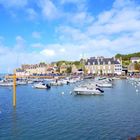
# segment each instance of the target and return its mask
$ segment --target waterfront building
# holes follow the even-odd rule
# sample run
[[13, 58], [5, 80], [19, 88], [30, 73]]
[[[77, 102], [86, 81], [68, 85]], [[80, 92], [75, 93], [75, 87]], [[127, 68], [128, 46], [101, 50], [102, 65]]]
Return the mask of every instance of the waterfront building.
[[29, 73], [28, 73], [22, 69], [20, 68], [19, 68], [15, 70], [15, 74], [18, 76], [29, 76]]
[[41, 63], [37, 64], [32, 64], [28, 65], [30, 64], [25, 64], [20, 67], [22, 68], [16, 69], [16, 74], [18, 75], [22, 75], [22, 73], [25, 73], [25, 75], [42, 74], [46, 74], [47, 67], [48, 65], [44, 63]]
[[140, 64], [138, 63], [132, 63], [130, 64], [129, 64], [128, 68], [128, 72], [131, 73], [136, 73], [140, 72]]
[[131, 57], [130, 61], [132, 62], [130, 63], [137, 63], [135, 62], [139, 63], [140, 61], [140, 57]]
[[77, 73], [78, 69], [77, 69], [76, 65], [73, 64], [72, 67], [71, 73]]
[[128, 72], [131, 73], [136, 73], [140, 72], [140, 57], [131, 57], [130, 61], [132, 62], [128, 65]]
[[20, 67], [22, 68], [17, 68], [16, 71], [16, 75], [21, 76], [35, 75], [38, 74], [45, 74], [58, 73], [58, 67], [56, 65], [41, 63], [37, 64], [32, 64], [28, 65], [30, 64], [25, 64]]
[[60, 67], [60, 73], [66, 73], [68, 67], [64, 62]]
[[100, 57], [94, 58], [96, 57], [92, 57], [88, 59], [87, 60], [85, 64], [85, 67], [88, 74], [96, 74], [101, 75], [114, 74], [121, 75], [122, 71], [122, 67], [121, 60], [114, 58], [108, 58]]

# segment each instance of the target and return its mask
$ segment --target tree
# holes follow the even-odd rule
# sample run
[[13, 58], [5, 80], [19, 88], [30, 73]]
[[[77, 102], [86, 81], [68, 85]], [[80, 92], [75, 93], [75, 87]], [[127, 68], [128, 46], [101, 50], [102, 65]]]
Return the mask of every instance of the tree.
[[69, 73], [73, 72], [72, 71], [72, 67], [70, 67], [72, 66], [68, 67], [66, 72]]
[[139, 71], [140, 73], [140, 64], [139, 63], [135, 63], [134, 66], [135, 70]]
[[102, 73], [102, 68], [100, 71], [100, 75], [102, 75], [103, 71]]

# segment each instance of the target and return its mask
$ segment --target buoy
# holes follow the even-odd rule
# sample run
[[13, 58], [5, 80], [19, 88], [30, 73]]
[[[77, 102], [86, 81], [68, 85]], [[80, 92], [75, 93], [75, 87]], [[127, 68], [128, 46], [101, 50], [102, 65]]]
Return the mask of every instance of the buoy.
[[138, 92], [138, 89], [136, 89], [136, 92]]
[[64, 93], [65, 92], [60, 93], [63, 95]]

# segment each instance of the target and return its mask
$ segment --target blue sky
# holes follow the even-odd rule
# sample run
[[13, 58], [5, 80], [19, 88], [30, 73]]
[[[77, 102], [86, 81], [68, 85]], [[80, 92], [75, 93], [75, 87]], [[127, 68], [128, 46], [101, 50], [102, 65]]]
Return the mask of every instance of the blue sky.
[[0, 0], [0, 68], [0, 72], [11, 72], [14, 68], [27, 63], [37, 63], [41, 61], [48, 63], [52, 61], [63, 60], [78, 60], [84, 55], [85, 57], [96, 56], [112, 56], [118, 53], [123, 53], [123, 54], [140, 51], [140, 0], [72, 0]]

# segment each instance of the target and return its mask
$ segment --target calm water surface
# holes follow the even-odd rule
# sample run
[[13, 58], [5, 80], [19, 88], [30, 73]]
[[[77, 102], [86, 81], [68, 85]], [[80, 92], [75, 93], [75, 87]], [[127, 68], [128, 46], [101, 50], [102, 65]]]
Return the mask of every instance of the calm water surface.
[[[0, 108], [1, 112], [0, 117], [0, 140], [123, 140], [127, 140], [129, 136], [133, 136], [140, 135], [140, 92], [136, 94], [135, 87], [130, 84], [125, 80], [115, 80], [114, 83], [114, 87], [110, 89], [105, 89], [105, 96], [75, 96], [70, 94], [70, 91], [72, 91], [75, 85], [67, 85], [60, 87], [53, 87], [49, 90], [45, 90], [33, 89], [31, 85], [27, 86], [17, 86], [17, 106], [15, 110], [13, 109], [12, 104], [12, 88], [0, 88]], [[64, 91], [64, 95], [60, 94]]]

